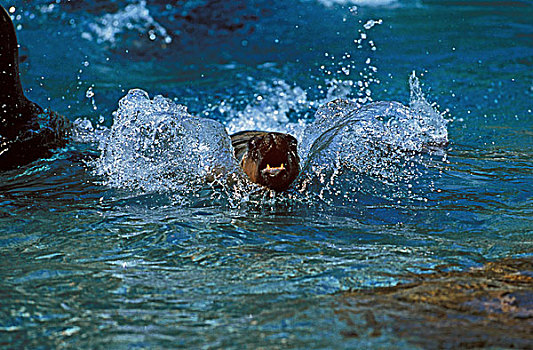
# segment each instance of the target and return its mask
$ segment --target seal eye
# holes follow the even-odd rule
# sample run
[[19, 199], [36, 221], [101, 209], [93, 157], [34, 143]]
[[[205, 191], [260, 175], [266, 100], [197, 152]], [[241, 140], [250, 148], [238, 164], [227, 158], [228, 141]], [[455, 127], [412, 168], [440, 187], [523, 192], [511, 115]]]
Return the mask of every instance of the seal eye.
[[255, 136], [257, 137], [254, 137], [249, 140], [248, 147], [249, 149], [253, 149], [257, 147], [260, 142], [262, 141], [262, 137]]
[[290, 151], [293, 152], [297, 152], [297, 147], [298, 143], [297, 139], [292, 136], [287, 134], [287, 139], [286, 137], [287, 142], [287, 146]]

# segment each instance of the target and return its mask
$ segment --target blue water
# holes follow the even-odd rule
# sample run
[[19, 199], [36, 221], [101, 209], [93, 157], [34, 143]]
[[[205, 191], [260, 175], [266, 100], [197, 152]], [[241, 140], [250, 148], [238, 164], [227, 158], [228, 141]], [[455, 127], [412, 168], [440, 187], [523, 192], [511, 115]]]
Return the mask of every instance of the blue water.
[[[20, 43], [22, 83], [29, 99], [92, 128], [49, 158], [0, 174], [0, 346], [8, 348], [377, 348], [413, 348], [412, 344], [385, 327], [380, 336], [371, 336], [362, 320], [358, 338], [344, 336], [345, 321], [335, 312], [340, 292], [397, 285], [409, 274], [451, 270], [464, 271], [504, 257], [532, 256], [533, 101], [533, 4], [529, 1], [414, 1], [241, 0], [229, 2], [187, 1], [171, 5], [158, 1], [84, 1], [0, 1], [11, 11]], [[146, 144], [144, 133], [124, 144], [132, 128], [112, 140], [106, 136], [123, 116], [132, 116], [117, 103], [133, 88], [145, 90], [151, 100], [160, 94], [170, 99], [166, 106], [186, 105], [189, 114], [214, 120], [231, 132], [253, 128], [289, 131], [298, 137], [309, 167], [290, 193], [272, 196], [249, 187], [239, 189], [195, 184], [194, 158], [170, 147], [168, 154], [150, 153], [146, 164], [127, 145]], [[415, 70], [425, 101], [437, 103], [417, 114], [431, 121], [443, 114], [449, 145], [415, 156], [405, 150], [412, 137], [417, 147], [425, 143], [413, 132], [402, 136], [383, 131], [402, 150], [393, 156], [378, 157], [380, 149], [362, 142], [361, 132], [370, 133], [382, 127], [381, 121], [362, 128], [358, 121], [339, 129], [333, 117], [317, 124], [322, 106], [337, 98], [346, 98], [354, 105], [367, 105], [373, 101], [398, 101], [407, 106], [421, 101], [409, 78]], [[320, 136], [329, 127], [337, 127], [339, 134], [320, 153], [305, 143]], [[161, 164], [154, 161], [176, 160], [173, 178], [145, 166]], [[166, 116], [146, 112], [145, 118]], [[104, 160], [102, 154], [121, 155]]]

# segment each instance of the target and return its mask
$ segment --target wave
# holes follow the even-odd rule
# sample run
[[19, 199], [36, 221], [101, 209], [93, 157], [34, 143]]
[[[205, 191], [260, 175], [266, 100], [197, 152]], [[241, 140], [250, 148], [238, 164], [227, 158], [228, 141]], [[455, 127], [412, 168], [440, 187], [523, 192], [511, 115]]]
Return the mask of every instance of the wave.
[[146, 5], [146, 1], [142, 0], [137, 3], [133, 3], [126, 5], [124, 9], [112, 14], [106, 14], [99, 18], [94, 22], [89, 24], [90, 31], [86, 31], [81, 34], [84, 39], [93, 40], [94, 35], [97, 43], [107, 43], [112, 45], [116, 45], [117, 37], [121, 34], [130, 31], [134, 31], [148, 36], [149, 40], [153, 41], [160, 37], [166, 45], [172, 43], [172, 38], [167, 31], [167, 29], [154, 19]]
[[400, 5], [400, 2], [397, 0], [316, 0], [321, 4], [327, 7], [331, 7], [337, 5], [351, 5], [369, 7], [395, 7]]

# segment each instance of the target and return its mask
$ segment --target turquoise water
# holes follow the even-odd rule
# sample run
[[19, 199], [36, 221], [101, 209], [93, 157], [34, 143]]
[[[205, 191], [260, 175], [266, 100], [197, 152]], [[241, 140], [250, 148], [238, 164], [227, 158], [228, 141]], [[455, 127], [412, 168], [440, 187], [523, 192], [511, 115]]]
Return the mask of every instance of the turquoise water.
[[[385, 328], [380, 336], [372, 336], [362, 320], [358, 338], [344, 336], [345, 322], [336, 312], [339, 292], [396, 285], [409, 273], [468, 269], [505, 257], [532, 256], [533, 58], [533, 4], [529, 1], [290, 1], [178, 2], [98, 1], [82, 4], [59, 1], [1, 1], [12, 12], [20, 44], [22, 82], [30, 99], [93, 128], [79, 134], [76, 141], [49, 158], [0, 174], [0, 345], [9, 348], [358, 348], [413, 348], [410, 343]], [[229, 189], [221, 185], [200, 187], [195, 182], [197, 164], [191, 154], [169, 148], [169, 154], [149, 153], [150, 160], [175, 161], [174, 178], [138, 162], [125, 140], [135, 134], [132, 145], [145, 144], [146, 136], [129, 129], [110, 140], [106, 135], [128, 112], [117, 104], [134, 87], [146, 91], [151, 99], [160, 94], [170, 99], [165, 106], [185, 105], [190, 114], [218, 121], [231, 132], [253, 128], [289, 131], [299, 138], [309, 169], [289, 193], [271, 197], [252, 188]], [[417, 115], [431, 123], [443, 113], [449, 146], [421, 154], [410, 154], [407, 146], [420, 147], [439, 136], [435, 129], [428, 134], [402, 127], [396, 135], [382, 128], [387, 119], [364, 126], [355, 122], [342, 128], [331, 118], [319, 123], [320, 107], [336, 98], [347, 98], [354, 104], [368, 105], [372, 101], [396, 101], [413, 106], [426, 100], [438, 104], [432, 109], [426, 103]], [[361, 142], [361, 134], [376, 132], [402, 151], [381, 158], [380, 148]], [[331, 126], [340, 133], [319, 152], [308, 145]], [[414, 70], [422, 86], [420, 92], [409, 78]], [[100, 158], [101, 154], [120, 155], [111, 159]], [[132, 104], [147, 102], [126, 97]], [[166, 116], [148, 113], [143, 118]], [[209, 141], [214, 135], [200, 132]]]

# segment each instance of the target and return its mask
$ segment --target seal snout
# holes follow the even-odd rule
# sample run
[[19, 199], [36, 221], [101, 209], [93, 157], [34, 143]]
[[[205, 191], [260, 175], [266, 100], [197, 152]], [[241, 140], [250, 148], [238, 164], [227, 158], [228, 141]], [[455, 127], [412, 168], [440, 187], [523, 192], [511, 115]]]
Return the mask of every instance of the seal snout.
[[268, 134], [262, 142], [266, 151], [261, 152], [262, 158], [259, 166], [261, 173], [270, 176], [276, 176], [287, 172], [288, 159], [291, 151], [290, 148], [285, 145], [286, 142], [276, 135]]

